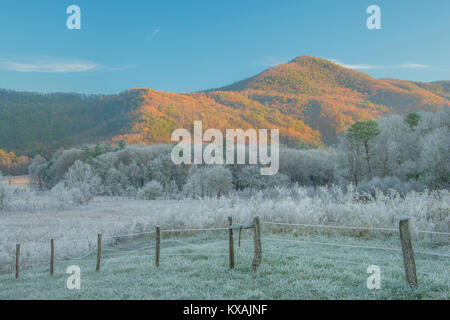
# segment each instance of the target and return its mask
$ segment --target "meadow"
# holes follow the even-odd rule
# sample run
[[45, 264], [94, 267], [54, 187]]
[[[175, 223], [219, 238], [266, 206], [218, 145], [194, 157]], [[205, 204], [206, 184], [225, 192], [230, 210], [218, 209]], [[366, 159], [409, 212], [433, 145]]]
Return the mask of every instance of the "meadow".
[[[449, 261], [449, 204], [450, 195], [447, 191], [384, 195], [380, 193], [372, 199], [361, 200], [356, 190], [333, 187], [318, 188], [312, 196], [305, 187], [278, 188], [269, 194], [257, 193], [248, 199], [235, 194], [228, 197], [193, 200], [137, 200], [118, 197], [96, 197], [88, 205], [64, 210], [41, 210], [25, 212], [0, 212], [0, 233], [1, 299], [284, 299], [448, 299], [450, 294]], [[227, 219], [231, 215], [234, 223], [246, 224], [258, 215], [262, 222], [263, 263], [255, 273], [250, 270], [253, 253], [252, 231], [244, 229], [240, 248], [235, 231], [236, 268], [230, 272], [228, 265], [228, 242]], [[410, 289], [405, 281], [398, 229], [398, 220], [403, 217], [410, 217], [419, 282], [418, 289]], [[82, 290], [67, 290], [65, 269], [70, 265], [80, 265], [82, 272]], [[367, 269], [371, 264], [380, 266], [382, 274], [382, 289], [368, 290], [366, 284], [368, 276]], [[157, 269], [154, 262], [155, 250], [154, 231], [157, 224], [162, 228], [161, 265]], [[104, 249], [101, 272], [95, 272], [97, 233], [102, 233]], [[13, 269], [16, 242], [21, 244], [21, 273], [19, 279], [14, 279]], [[56, 271], [52, 278], [49, 274], [50, 238], [55, 240]], [[218, 230], [182, 231], [201, 228]]]
[[[215, 235], [202, 234], [194, 236], [180, 236], [163, 239], [161, 247], [161, 260], [159, 268], [154, 265], [154, 240], [147, 237], [123, 243], [103, 253], [101, 272], [95, 272], [95, 252], [80, 260], [69, 260], [56, 262], [54, 275], [50, 277], [47, 265], [23, 271], [19, 279], [14, 279], [14, 275], [0, 275], [1, 288], [0, 299], [243, 299], [437, 299], [449, 300], [450, 296], [450, 279], [448, 275], [448, 258], [435, 258], [418, 255], [416, 259], [419, 285], [413, 290], [404, 281], [401, 252], [360, 249], [350, 247], [320, 246], [299, 242], [305, 238], [311, 241], [398, 247], [397, 239], [372, 240], [351, 238], [339, 236], [294, 236], [286, 234], [276, 235], [277, 241], [262, 237], [263, 262], [256, 272], [250, 271], [253, 245], [248, 233], [242, 237], [240, 247], [236, 246], [235, 253], [236, 267], [232, 270], [228, 269], [227, 234]], [[81, 269], [81, 290], [68, 290], [65, 285], [69, 275], [64, 272], [69, 265], [78, 265]], [[367, 267], [374, 264], [381, 268], [381, 290], [368, 290], [366, 284], [368, 276]]]

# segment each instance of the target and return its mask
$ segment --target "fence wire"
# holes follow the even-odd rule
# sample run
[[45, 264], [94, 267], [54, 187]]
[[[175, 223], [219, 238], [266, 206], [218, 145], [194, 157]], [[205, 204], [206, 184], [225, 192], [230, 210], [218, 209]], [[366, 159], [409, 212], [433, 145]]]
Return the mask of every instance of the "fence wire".
[[[283, 257], [290, 257], [303, 259], [307, 258], [308, 259], [322, 260], [332, 264], [336, 262], [347, 264], [355, 265], [363, 267], [367, 267], [367, 262], [361, 261], [343, 260], [332, 258], [323, 257], [307, 255], [303, 254], [298, 255], [288, 254], [281, 254], [278, 252], [271, 250], [265, 250], [265, 252], [276, 256]], [[450, 278], [443, 278], [435, 273], [417, 271], [418, 275], [419, 274], [425, 275], [429, 277], [434, 277], [434, 278], [444, 282], [450, 282]], [[399, 273], [403, 274], [404, 270], [402, 267], [398, 266], [398, 267], [386, 265], [386, 264], [379, 265], [384, 269], [389, 269]], [[304, 261], [306, 260], [301, 260]]]
[[[321, 242], [305, 240], [301, 240], [285, 239], [269, 237], [262, 237], [262, 239], [266, 239], [276, 241], [296, 242], [320, 245], [334, 246], [343, 247], [348, 247], [366, 249], [384, 250], [401, 252], [403, 250], [399, 248], [382, 247], [366, 246], [348, 244]], [[414, 251], [415, 253], [427, 255], [439, 256], [444, 257], [449, 257], [450, 259], [450, 255], [438, 253], [423, 251]]]
[[[272, 225], [315, 228], [323, 228], [353, 230], [399, 232], [396, 228], [352, 226], [344, 226], [317, 224], [310, 224], [288, 223], [269, 221], [261, 221], [262, 224]], [[383, 250], [387, 251], [402, 252], [401, 248], [397, 248], [378, 246], [368, 246], [349, 244], [335, 243], [315, 241], [276, 238], [267, 236], [261, 238], [270, 241], [293, 242], [315, 245], [342, 247], [375, 250]], [[177, 239], [161, 239], [161, 244], [173, 242], [180, 243], [182, 246], [174, 246], [169, 248], [180, 248], [187, 247], [200, 248], [221, 243], [226, 243], [228, 240], [224, 240], [213, 242], [209, 242], [202, 244], [195, 244]], [[270, 250], [264, 251], [270, 254], [276, 254], [283, 257], [289, 257], [306, 258], [326, 260], [334, 262], [339, 262], [356, 265], [363, 265], [363, 262], [335, 259], [313, 256], [280, 254]], [[216, 227], [214, 228], [198, 228], [176, 229], [163, 229], [159, 231], [162, 233], [220, 231], [229, 231], [229, 227]], [[156, 244], [130, 250], [124, 250], [108, 247], [103, 249], [103, 253], [110, 253], [114, 256], [124, 255], [145, 250], [155, 249]], [[149, 231], [147, 232], [113, 235], [109, 235], [101, 238], [106, 240], [153, 235], [157, 231]], [[63, 258], [55, 259], [55, 262], [66, 262], [72, 260], [82, 260], [97, 252], [97, 248], [84, 253], [78, 257], [73, 257], [64, 255]], [[161, 253], [160, 256], [227, 256], [227, 254], [191, 253]], [[57, 242], [70, 242], [74, 243], [87, 241], [88, 245], [96, 243], [96, 239], [83, 238], [85, 239], [62, 239]], [[419, 250], [414, 253], [441, 257], [450, 258], [450, 254], [439, 253]], [[419, 230], [415, 232], [442, 235], [450, 235], [450, 233], [433, 231]], [[419, 273], [440, 279], [436, 274], [432, 273], [418, 272]], [[23, 243], [37, 243], [32, 241]], [[243, 239], [241, 241], [252, 241]]]
[[[278, 225], [289, 226], [299, 226], [303, 227], [324, 228], [337, 229], [360, 230], [368, 231], [370, 230], [379, 231], [398, 232], [399, 230], [395, 228], [379, 227], [374, 227], [352, 226], [340, 226], [334, 225], [312, 224], [308, 224], [288, 223], [268, 221], [261, 221], [261, 223], [266, 224]], [[433, 231], [421, 230], [417, 230], [414, 232], [421, 233], [429, 234], [444, 235], [450, 235], [450, 233], [444, 232]]]
[[373, 228], [369, 227], [351, 226], [343, 226], [329, 225], [307, 224], [285, 223], [279, 222], [265, 221], [261, 221], [261, 223], [266, 224], [278, 225], [289, 226], [295, 226], [308, 227], [321, 228], [342, 229], [363, 230], [370, 230], [383, 231], [398, 232], [398, 229], [392, 228]]
[[367, 249], [375, 249], [393, 251], [401, 251], [401, 249], [397, 248], [383, 247], [363, 246], [347, 244], [333, 243], [304, 240], [297, 240], [285, 239], [269, 237], [262, 237], [262, 239], [265, 239], [275, 241], [295, 242], [304, 243], [333, 246], [344, 247], [360, 248]]

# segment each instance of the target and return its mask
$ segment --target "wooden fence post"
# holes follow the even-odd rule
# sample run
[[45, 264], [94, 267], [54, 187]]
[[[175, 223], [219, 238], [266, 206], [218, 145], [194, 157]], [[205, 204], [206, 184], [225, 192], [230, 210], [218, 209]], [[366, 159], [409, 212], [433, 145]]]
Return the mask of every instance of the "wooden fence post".
[[54, 239], [51, 239], [51, 243], [50, 250], [51, 248], [50, 257], [50, 275], [53, 275], [54, 273]]
[[17, 279], [19, 278], [20, 266], [20, 244], [16, 244], [16, 253], [15, 270], [15, 278]]
[[254, 220], [254, 257], [252, 263], [252, 271], [256, 271], [257, 267], [261, 264], [262, 258], [262, 248], [261, 241], [260, 222], [259, 217], [255, 217]]
[[414, 254], [412, 246], [409, 220], [408, 218], [404, 218], [400, 220], [399, 225], [400, 237], [402, 249], [404, 266], [405, 275], [407, 283], [412, 287], [417, 287], [417, 281], [416, 268]]
[[239, 228], [239, 234], [238, 241], [238, 245], [240, 248], [241, 238], [242, 228], [243, 227]]
[[156, 228], [156, 248], [155, 263], [156, 267], [159, 267], [160, 263], [160, 228], [158, 225]]
[[99, 233], [98, 236], [98, 247], [97, 258], [97, 262], [96, 271], [100, 271], [101, 260], [102, 248], [102, 234]]
[[[230, 269], [233, 269], [234, 267], [234, 244], [233, 233], [233, 229], [230, 228], [229, 231], [229, 265]], [[229, 225], [230, 227], [232, 224], [232, 217], [228, 217]]]

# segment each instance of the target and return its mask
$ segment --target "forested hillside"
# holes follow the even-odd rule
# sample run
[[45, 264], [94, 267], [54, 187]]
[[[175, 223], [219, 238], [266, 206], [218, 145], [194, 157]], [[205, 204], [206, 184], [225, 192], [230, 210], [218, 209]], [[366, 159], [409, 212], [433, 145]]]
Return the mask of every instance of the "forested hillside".
[[54, 94], [43, 94], [0, 90], [0, 148], [9, 151], [13, 151], [17, 154], [32, 155], [36, 153], [49, 154], [59, 147], [64, 147], [107, 139], [117, 134], [132, 118], [130, 113], [137, 105], [140, 99], [136, 92], [128, 92], [111, 96], [87, 96], [83, 95], [58, 93]]
[[59, 148], [89, 143], [126, 141], [135, 144], [150, 144], [170, 142], [171, 132], [178, 128], [192, 128], [194, 120], [202, 120], [204, 129], [213, 127], [223, 130], [227, 128], [279, 128], [281, 142], [291, 147], [305, 146], [322, 146], [336, 142], [337, 136], [355, 122], [374, 119], [391, 114], [405, 115], [415, 111], [433, 111], [450, 106], [450, 81], [442, 81], [426, 83], [387, 79], [378, 80], [360, 72], [343, 67], [326, 60], [309, 56], [301, 56], [286, 64], [278, 65], [250, 78], [223, 88], [194, 93], [168, 93], [147, 89], [134, 89], [116, 95], [104, 96], [87, 96], [75, 94], [40, 94], [0, 90], [0, 148], [21, 155], [49, 154]]

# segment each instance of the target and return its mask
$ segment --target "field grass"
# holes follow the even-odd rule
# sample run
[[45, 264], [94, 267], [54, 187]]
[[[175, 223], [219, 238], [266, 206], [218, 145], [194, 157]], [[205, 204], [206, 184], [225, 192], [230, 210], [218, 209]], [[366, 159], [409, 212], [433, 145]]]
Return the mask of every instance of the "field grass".
[[[416, 289], [409, 288], [404, 279], [401, 251], [359, 248], [353, 246], [378, 247], [400, 249], [398, 236], [388, 235], [371, 238], [323, 234], [309, 234], [302, 231], [288, 232], [263, 226], [263, 262], [256, 272], [250, 271], [253, 252], [252, 230], [244, 231], [240, 248], [235, 235], [235, 253], [236, 267], [231, 272], [228, 268], [228, 244], [227, 231], [210, 231], [194, 234], [172, 234], [164, 233], [161, 248], [161, 264], [159, 268], [154, 266], [154, 239], [153, 235], [123, 240], [119, 243], [105, 247], [101, 272], [95, 272], [96, 252], [80, 260], [57, 261], [54, 277], [49, 276], [48, 265], [24, 270], [17, 281], [12, 274], [0, 275], [0, 299], [441, 299], [448, 300], [450, 296], [449, 258], [416, 253], [419, 285]], [[69, 265], [79, 265], [81, 269], [81, 290], [67, 290], [66, 285], [68, 275], [64, 272]], [[368, 290], [366, 284], [368, 278], [367, 269], [368, 265], [378, 265], [381, 269], [381, 290]], [[448, 247], [432, 247], [419, 242], [414, 244], [415, 250], [432, 251], [438, 253], [448, 253]], [[338, 246], [345, 243], [346, 247]]]
[[[119, 198], [98, 197], [87, 206], [66, 209], [0, 211], [0, 299], [441, 299], [448, 300], [450, 296], [449, 204], [450, 194], [411, 193], [404, 197], [380, 195], [370, 201], [358, 201], [352, 192], [343, 193], [335, 189], [323, 189], [315, 196], [308, 196], [305, 190], [298, 188], [294, 190], [280, 190], [277, 198], [264, 198], [257, 196], [247, 199], [236, 197], [196, 200], [162, 200], [148, 201]], [[159, 268], [154, 267], [154, 234], [137, 237], [123, 236], [132, 233], [154, 232], [156, 224], [164, 229], [218, 228], [227, 226], [227, 217], [232, 216], [234, 223], [249, 223], [256, 214], [262, 220], [263, 261], [256, 273], [251, 271], [253, 247], [251, 230], [243, 231], [242, 247], [236, 245], [236, 268], [230, 272], [228, 265], [228, 235], [226, 230], [201, 232], [163, 233], [161, 264]], [[416, 289], [408, 288], [404, 278], [402, 256], [397, 230], [400, 217], [407, 217], [411, 219], [419, 285]], [[79, 265], [81, 269], [81, 290], [67, 290], [65, 269], [71, 265]], [[368, 276], [367, 269], [371, 264], [381, 267], [381, 290], [368, 290], [366, 285]], [[102, 233], [104, 249], [101, 272], [95, 272], [97, 233]], [[50, 277], [48, 268], [50, 239], [54, 239], [57, 262], [54, 276]], [[13, 269], [16, 243], [21, 243], [21, 274], [18, 280], [14, 279]], [[268, 221], [296, 224], [330, 225], [338, 228], [320, 228], [267, 224]], [[24, 199], [27, 208], [35, 208], [33, 201], [40, 201], [38, 195], [32, 199]], [[345, 226], [362, 227], [361, 229], [338, 229]], [[387, 228], [391, 231], [369, 230], [372, 228]], [[431, 252], [442, 255], [430, 255], [423, 252]]]
[[[54, 238], [60, 258], [77, 256], [96, 247], [97, 233], [102, 233], [106, 245], [113, 244], [112, 237], [124, 234], [154, 231], [156, 225], [166, 228], [207, 228], [227, 225], [227, 217], [232, 216], [235, 223], [248, 223], [257, 214], [262, 220], [288, 223], [362, 227], [362, 230], [351, 230], [327, 229], [328, 234], [362, 236], [368, 233], [368, 228], [391, 228], [397, 230], [399, 218], [409, 216], [414, 239], [423, 243], [438, 244], [448, 249], [450, 229], [450, 193], [443, 191], [439, 194], [431, 193], [410, 193], [404, 197], [396, 196], [389, 197], [381, 195], [370, 201], [357, 201], [353, 192], [344, 193], [336, 188], [319, 190], [316, 196], [307, 195], [305, 189], [298, 188], [291, 190], [279, 190], [280, 196], [273, 198], [263, 198], [258, 194], [250, 199], [241, 198], [233, 196], [228, 198], [195, 200], [156, 200], [150, 201], [121, 198], [97, 197], [89, 205], [67, 209], [59, 209], [51, 204], [49, 208], [44, 204], [53, 200], [52, 196], [37, 194], [28, 199], [19, 192], [21, 207], [29, 208], [29, 210], [0, 211], [0, 273], [13, 271], [16, 243], [21, 244], [21, 266], [25, 268], [38, 265], [49, 260], [49, 241]], [[309, 234], [313, 234], [314, 229], [308, 229]], [[420, 230], [433, 233], [420, 233]]]

